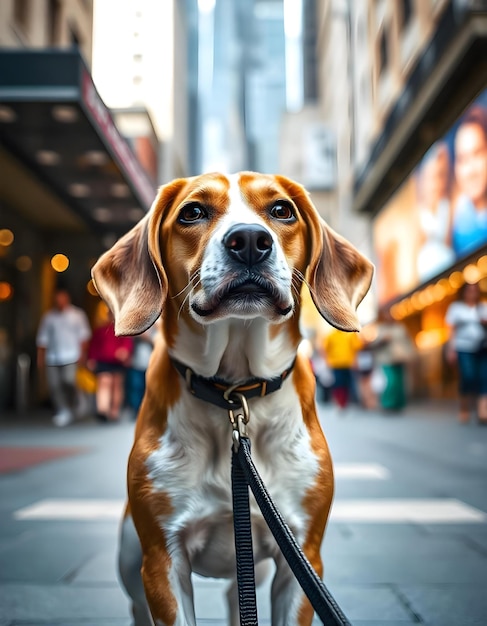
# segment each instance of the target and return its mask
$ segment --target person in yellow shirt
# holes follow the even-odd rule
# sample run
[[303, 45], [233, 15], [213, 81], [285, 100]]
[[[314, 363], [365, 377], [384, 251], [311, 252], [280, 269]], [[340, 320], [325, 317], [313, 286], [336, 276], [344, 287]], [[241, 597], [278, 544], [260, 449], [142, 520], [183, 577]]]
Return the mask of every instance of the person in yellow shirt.
[[358, 350], [362, 347], [362, 342], [358, 334], [354, 332], [346, 332], [333, 328], [325, 337], [323, 343], [323, 347], [325, 358], [334, 375], [334, 381], [332, 389], [332, 397], [335, 403], [342, 409], [347, 407], [351, 399], [353, 387], [353, 370]]

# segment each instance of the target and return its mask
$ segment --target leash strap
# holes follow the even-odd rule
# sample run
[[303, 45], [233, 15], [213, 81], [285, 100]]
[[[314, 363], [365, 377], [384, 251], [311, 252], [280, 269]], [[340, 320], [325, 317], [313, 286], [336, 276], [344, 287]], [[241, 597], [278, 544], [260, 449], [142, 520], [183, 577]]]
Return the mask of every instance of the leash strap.
[[239, 461], [234, 451], [232, 455], [232, 468], [231, 472], [234, 518], [234, 531], [236, 554], [237, 578], [240, 620], [240, 626], [258, 626], [255, 577], [252, 540], [250, 508], [249, 499], [249, 488]]
[[[246, 481], [250, 487], [259, 506], [266, 522], [296, 578], [317, 614], [326, 626], [352, 626], [332, 596], [307, 559], [280, 513], [273, 502], [251, 458], [249, 438], [241, 437], [238, 449], [233, 451], [232, 467], [236, 465], [235, 456]], [[250, 528], [250, 513], [249, 515], [249, 530]]]

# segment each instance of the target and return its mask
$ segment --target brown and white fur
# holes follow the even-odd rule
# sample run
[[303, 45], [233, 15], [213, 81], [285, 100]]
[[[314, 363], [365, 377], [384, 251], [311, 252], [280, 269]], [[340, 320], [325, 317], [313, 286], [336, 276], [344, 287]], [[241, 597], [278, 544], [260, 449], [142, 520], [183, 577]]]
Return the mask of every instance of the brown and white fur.
[[[256, 377], [270, 379], [281, 375], [296, 360], [293, 371], [278, 391], [249, 401], [251, 418], [248, 427], [254, 461], [275, 502], [319, 576], [323, 571], [320, 548], [333, 496], [332, 460], [316, 414], [314, 377], [307, 360], [298, 355], [301, 286], [306, 279], [318, 311], [331, 324], [347, 332], [360, 329], [355, 310], [369, 288], [373, 267], [352, 245], [329, 228], [319, 216], [304, 188], [284, 177], [245, 172], [229, 176], [212, 174], [174, 181], [161, 188], [148, 215], [97, 261], [92, 273], [98, 291], [114, 313], [117, 334], [140, 334], [162, 316], [162, 336], [155, 347], [147, 374], [147, 390], [137, 419], [134, 443], [128, 466], [128, 503], [122, 525], [120, 552], [120, 575], [132, 602], [135, 625], [195, 625], [191, 573], [236, 579], [230, 478], [231, 432], [227, 411], [194, 397], [170, 361], [170, 355], [202, 376], [237, 383]], [[256, 505], [252, 502], [253, 540], [256, 566], [271, 558], [276, 567], [271, 596], [273, 626], [310, 625], [314, 613], [274, 541]], [[239, 624], [234, 582], [229, 592], [230, 624]]]

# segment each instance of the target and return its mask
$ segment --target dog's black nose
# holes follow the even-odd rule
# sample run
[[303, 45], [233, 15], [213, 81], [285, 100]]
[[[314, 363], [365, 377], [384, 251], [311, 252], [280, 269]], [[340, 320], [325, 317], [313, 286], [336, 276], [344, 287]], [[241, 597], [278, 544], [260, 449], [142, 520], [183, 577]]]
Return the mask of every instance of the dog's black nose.
[[271, 234], [262, 226], [254, 224], [242, 224], [233, 225], [223, 238], [223, 243], [228, 253], [232, 259], [250, 266], [260, 263], [268, 257], [272, 249], [273, 242]]

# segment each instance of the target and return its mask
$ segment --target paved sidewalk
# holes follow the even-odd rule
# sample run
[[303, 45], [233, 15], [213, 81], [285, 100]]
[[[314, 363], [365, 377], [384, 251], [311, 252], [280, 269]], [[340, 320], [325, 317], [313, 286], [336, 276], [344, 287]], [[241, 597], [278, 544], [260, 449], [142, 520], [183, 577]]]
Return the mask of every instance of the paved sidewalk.
[[[337, 416], [328, 406], [319, 408], [336, 467], [336, 497], [323, 549], [326, 584], [354, 626], [424, 624], [431, 626], [487, 625], [487, 488], [487, 428], [474, 425], [460, 426], [454, 419], [454, 407], [412, 407], [401, 416], [370, 415], [354, 409], [344, 416]], [[36, 461], [0, 472], [0, 626], [130, 626], [128, 602], [117, 581], [116, 564], [118, 517], [125, 495], [125, 466], [133, 435], [133, 423], [105, 426], [87, 422], [56, 430], [44, 416], [32, 416], [0, 422], [0, 448], [36, 451]], [[198, 625], [225, 624], [224, 582], [194, 578]], [[269, 624], [269, 580], [258, 592], [260, 625]]]

